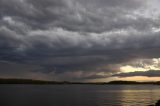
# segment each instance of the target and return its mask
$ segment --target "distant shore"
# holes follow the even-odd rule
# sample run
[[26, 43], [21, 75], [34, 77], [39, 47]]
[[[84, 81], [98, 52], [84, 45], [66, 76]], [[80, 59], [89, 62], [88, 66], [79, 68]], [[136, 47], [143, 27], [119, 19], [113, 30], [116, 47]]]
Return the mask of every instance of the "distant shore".
[[160, 81], [154, 82], [143, 82], [129, 81], [118, 81], [104, 82], [77, 82], [63, 81], [46, 81], [40, 80], [26, 79], [10, 79], [0, 78], [0, 84], [88, 84], [101, 85], [105, 85], [112, 84], [116, 85], [114, 84], [118, 85], [123, 84], [128, 85], [126, 84], [130, 84], [134, 85], [132, 84], [138, 84], [136, 85], [141, 84], [151, 84], [160, 85]]

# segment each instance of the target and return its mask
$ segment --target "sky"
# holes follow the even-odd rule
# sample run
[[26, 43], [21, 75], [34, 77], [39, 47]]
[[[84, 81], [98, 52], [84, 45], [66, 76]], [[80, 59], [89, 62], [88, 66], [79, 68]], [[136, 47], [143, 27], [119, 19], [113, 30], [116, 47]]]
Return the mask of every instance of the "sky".
[[160, 4], [160, 0], [0, 0], [0, 78], [20, 78], [62, 81], [84, 81], [105, 82], [115, 80], [149, 81], [156, 81], [160, 80]]

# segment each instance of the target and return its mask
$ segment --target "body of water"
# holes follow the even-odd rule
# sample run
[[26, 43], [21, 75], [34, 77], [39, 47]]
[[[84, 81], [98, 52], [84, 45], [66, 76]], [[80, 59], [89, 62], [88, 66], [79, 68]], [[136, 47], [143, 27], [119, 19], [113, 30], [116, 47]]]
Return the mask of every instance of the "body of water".
[[160, 86], [156, 85], [0, 85], [0, 106], [146, 106], [150, 104], [154, 104], [156, 101], [160, 99]]

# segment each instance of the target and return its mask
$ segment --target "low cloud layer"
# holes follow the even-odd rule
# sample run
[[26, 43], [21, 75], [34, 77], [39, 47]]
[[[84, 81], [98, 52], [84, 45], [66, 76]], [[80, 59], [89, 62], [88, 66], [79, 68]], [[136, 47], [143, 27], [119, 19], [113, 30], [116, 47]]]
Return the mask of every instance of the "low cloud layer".
[[123, 73], [112, 75], [115, 77], [130, 77], [139, 76], [152, 77], [159, 77], [160, 75], [160, 70], [151, 70], [147, 71], [139, 71], [133, 72]]
[[[24, 73], [31, 73], [45, 75], [45, 79], [53, 79], [69, 79], [73, 80], [78, 78], [80, 81], [81, 79], [106, 77], [112, 74], [115, 74], [120, 71], [120, 67], [124, 64], [139, 58], [146, 59], [156, 58], [160, 57], [160, 11], [159, 6], [160, 2], [156, 0], [91, 0], [23, 0], [0, 0], [0, 66], [4, 64], [3, 62], [18, 64], [25, 68], [24, 64], [32, 68]], [[17, 71], [17, 76], [23, 76], [18, 74], [21, 72]], [[99, 75], [99, 73], [106, 73], [103, 75]], [[9, 72], [8, 76], [13, 74]], [[5, 70], [2, 66], [1, 70]], [[1, 74], [4, 71], [0, 71]], [[38, 68], [33, 68], [33, 66]]]

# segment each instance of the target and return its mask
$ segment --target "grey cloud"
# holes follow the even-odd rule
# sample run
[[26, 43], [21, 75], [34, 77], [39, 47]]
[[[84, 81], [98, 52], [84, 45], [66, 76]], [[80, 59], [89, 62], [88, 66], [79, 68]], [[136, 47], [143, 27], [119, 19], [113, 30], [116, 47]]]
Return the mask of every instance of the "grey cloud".
[[111, 76], [118, 77], [128, 77], [139, 76], [152, 77], [160, 77], [160, 70], [151, 70], [147, 71], [140, 71], [125, 73], [115, 74]]
[[[126, 0], [119, 1], [117, 0], [112, 1], [110, 0], [106, 0], [108, 1], [102, 0], [98, 1], [96, 0], [92, 1], [88, 0], [87, 1], [71, 0], [66, 1], [64, 0], [45, 0], [47, 1], [39, 0], [12, 0], [14, 1], [10, 2], [7, 0], [1, 0], [1, 12], [2, 16], [9, 16], [7, 15], [14, 17], [14, 19], [25, 22], [25, 24], [29, 25], [33, 28], [36, 29], [34, 28], [48, 29], [48, 27], [61, 27], [67, 30], [73, 31], [92, 32], [98, 32], [100, 33], [108, 30], [121, 29], [131, 27], [141, 27], [141, 28], [149, 26], [156, 22], [152, 20], [147, 18], [141, 17], [139, 17], [132, 13], [133, 9], [135, 11], [141, 7], [142, 5], [142, 7], [146, 5], [143, 1], [133, 0], [126, 1]], [[134, 17], [139, 18], [135, 20], [131, 18], [127, 17], [128, 16]]]
[[18, 78], [16, 77], [21, 78], [26, 78], [30, 76], [33, 72], [31, 71], [36, 70], [41, 68], [41, 67], [37, 65], [38, 66], [25, 64], [11, 62], [5, 61], [0, 61], [0, 73], [1, 73], [0, 77], [6, 77], [10, 78], [8, 77]]

